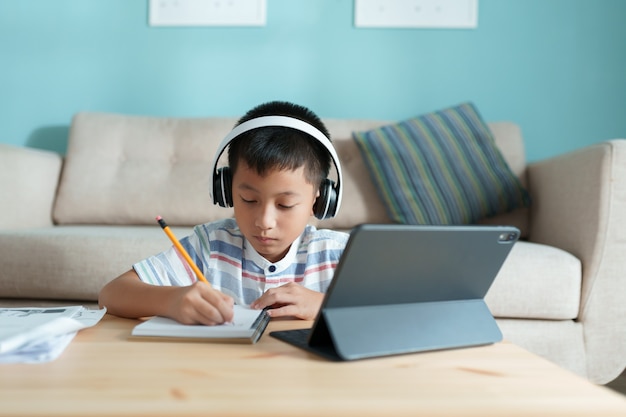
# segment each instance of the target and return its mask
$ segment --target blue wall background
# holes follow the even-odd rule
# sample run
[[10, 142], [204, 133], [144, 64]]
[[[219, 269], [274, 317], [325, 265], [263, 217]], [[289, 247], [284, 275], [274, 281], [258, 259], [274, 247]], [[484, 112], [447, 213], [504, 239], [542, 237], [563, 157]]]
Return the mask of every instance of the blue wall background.
[[157, 28], [148, 26], [148, 0], [0, 0], [0, 142], [64, 152], [72, 114], [86, 110], [162, 116], [238, 116], [254, 105], [273, 99], [286, 99], [308, 106], [323, 117], [401, 119], [471, 100], [487, 121], [512, 120], [523, 128], [529, 160], [537, 160], [611, 138], [626, 136], [626, 0], [479, 0], [479, 28], [472, 30], [356, 29], [353, 24], [353, 0], [267, 0], [267, 26], [259, 28]]

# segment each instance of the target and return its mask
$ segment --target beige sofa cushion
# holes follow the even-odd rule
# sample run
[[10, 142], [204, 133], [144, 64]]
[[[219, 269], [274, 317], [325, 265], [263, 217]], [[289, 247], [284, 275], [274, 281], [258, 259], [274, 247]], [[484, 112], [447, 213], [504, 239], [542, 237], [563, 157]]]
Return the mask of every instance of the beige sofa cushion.
[[210, 175], [212, 159], [220, 141], [232, 128], [237, 120], [228, 118], [208, 119], [156, 118], [96, 113], [79, 113], [73, 119], [69, 138], [67, 155], [54, 210], [54, 220], [60, 224], [111, 224], [130, 225], [153, 224], [156, 215], [162, 215], [170, 225], [193, 225], [231, 216], [232, 210], [221, 208], [213, 204], [209, 196]]
[[[0, 232], [0, 252], [3, 256], [2, 267], [2, 277], [14, 277], [0, 280], [0, 298], [33, 298], [96, 301], [100, 290], [104, 284], [131, 268], [135, 262], [162, 251], [171, 246], [169, 239], [158, 226], [113, 226], [71, 225]], [[171, 228], [179, 239], [191, 232], [191, 228]], [[34, 255], [38, 259], [31, 261]]]
[[516, 318], [562, 320], [577, 318], [580, 308], [580, 304], [582, 280], [582, 268], [580, 260], [569, 253], [554, 247], [531, 242], [519, 241], [515, 245], [501, 269], [486, 297], [486, 301], [493, 315], [502, 318]]
[[[2, 276], [13, 277], [30, 277], [26, 279], [0, 280], [0, 298], [28, 298], [96, 300], [100, 289], [105, 283], [127, 270], [137, 261], [166, 249], [172, 244], [158, 226], [103, 226], [75, 225], [0, 232], [0, 251], [4, 256]], [[501, 318], [546, 319], [561, 320], [576, 318], [579, 308], [581, 281], [580, 261], [566, 252], [549, 246], [525, 242], [517, 242], [486, 297], [487, 303], [494, 316]], [[173, 228], [175, 235], [181, 238], [191, 233], [191, 228]], [[76, 263], [79, 258], [81, 268], [67, 267]], [[33, 253], [37, 254], [37, 262], [31, 262]]]
[[48, 226], [52, 225], [52, 209], [62, 164], [62, 159], [60, 155], [52, 152], [0, 144], [0, 184], [2, 184], [2, 191], [0, 195], [0, 229], [13, 229]]

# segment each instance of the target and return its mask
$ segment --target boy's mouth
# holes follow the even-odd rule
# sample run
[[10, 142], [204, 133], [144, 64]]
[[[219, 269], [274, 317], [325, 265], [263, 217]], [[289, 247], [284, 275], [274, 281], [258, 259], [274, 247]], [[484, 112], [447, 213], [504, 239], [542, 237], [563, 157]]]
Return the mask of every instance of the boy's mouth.
[[264, 236], [256, 236], [255, 238], [261, 243], [266, 244], [274, 242], [276, 239], [270, 237]]

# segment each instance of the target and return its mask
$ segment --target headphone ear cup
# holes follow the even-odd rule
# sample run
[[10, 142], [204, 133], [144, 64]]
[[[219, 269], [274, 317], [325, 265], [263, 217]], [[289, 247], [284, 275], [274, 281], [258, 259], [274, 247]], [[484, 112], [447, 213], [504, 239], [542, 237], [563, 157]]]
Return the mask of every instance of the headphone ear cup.
[[337, 193], [332, 180], [324, 179], [320, 187], [319, 194], [313, 207], [314, 216], [320, 220], [331, 218], [335, 216], [337, 207]]
[[213, 182], [213, 194], [214, 204], [218, 204], [219, 206], [227, 208], [233, 206], [232, 191], [232, 177], [229, 167], [225, 167], [218, 169]]

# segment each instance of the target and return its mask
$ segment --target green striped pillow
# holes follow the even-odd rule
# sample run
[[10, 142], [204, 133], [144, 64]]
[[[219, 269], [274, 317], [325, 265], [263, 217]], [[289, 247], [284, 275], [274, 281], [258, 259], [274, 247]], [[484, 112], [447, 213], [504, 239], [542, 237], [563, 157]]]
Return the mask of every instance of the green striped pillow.
[[457, 106], [417, 117], [395, 124], [382, 127], [365, 132], [356, 132], [352, 135], [360, 150], [366, 165], [393, 221], [405, 224], [467, 224], [529, 205], [529, 196], [509, 167], [499, 150], [489, 129], [472, 103], [467, 103]]

